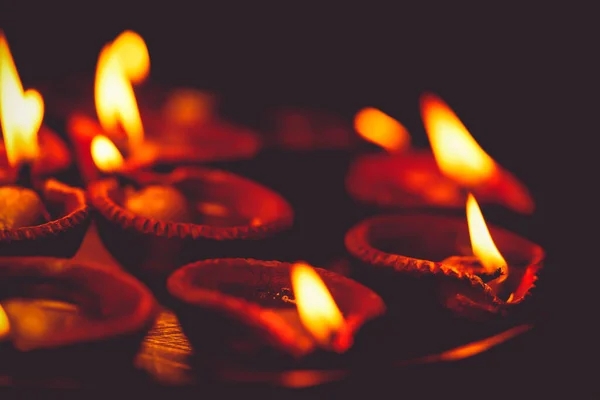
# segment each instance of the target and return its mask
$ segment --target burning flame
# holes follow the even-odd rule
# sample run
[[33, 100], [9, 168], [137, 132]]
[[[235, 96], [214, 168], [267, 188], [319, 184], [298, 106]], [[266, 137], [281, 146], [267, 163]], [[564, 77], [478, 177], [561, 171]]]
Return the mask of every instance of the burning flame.
[[131, 31], [125, 31], [112, 42], [106, 45], [101, 51], [98, 59], [95, 82], [95, 101], [97, 114], [101, 125], [106, 132], [115, 132], [120, 126], [124, 130], [128, 137], [130, 149], [134, 148], [143, 141], [144, 131], [137, 103], [131, 82], [140, 82], [146, 78], [149, 72], [149, 54], [144, 40], [137, 34]]
[[497, 168], [494, 161], [477, 143], [460, 120], [443, 100], [432, 94], [423, 94], [420, 99], [421, 113], [436, 161], [441, 171], [450, 178], [467, 187], [473, 187], [489, 180], [495, 173]]
[[331, 342], [332, 336], [341, 330], [345, 325], [345, 321], [342, 314], [324, 283], [314, 269], [308, 265], [303, 263], [297, 263], [292, 266], [291, 273], [292, 286], [300, 319], [305, 328], [309, 331], [319, 344], [328, 347]]
[[382, 147], [389, 152], [393, 153], [401, 151], [409, 147], [410, 143], [410, 135], [408, 131], [400, 122], [379, 110], [378, 109], [369, 107], [361, 110], [356, 114], [354, 121], [354, 125], [357, 132], [364, 138]]
[[124, 158], [111, 140], [107, 137], [103, 135], [97, 135], [92, 139], [91, 146], [91, 155], [96, 166], [103, 172], [112, 172], [121, 168], [124, 163]]
[[0, 339], [1, 339], [7, 335], [10, 331], [10, 325], [7, 314], [4, 310], [4, 309], [1, 304], [0, 307]]
[[480, 208], [473, 195], [469, 192], [466, 206], [469, 231], [473, 254], [478, 258], [485, 269], [489, 273], [493, 273], [501, 268], [502, 274], [497, 283], [506, 279], [508, 272], [507, 264], [494, 243], [490, 233], [487, 227]]
[[39, 147], [37, 135], [43, 119], [44, 111], [44, 102], [40, 93], [32, 89], [24, 90], [5, 36], [0, 31], [0, 119], [8, 160], [11, 166], [16, 166], [22, 162], [33, 162], [39, 154]]

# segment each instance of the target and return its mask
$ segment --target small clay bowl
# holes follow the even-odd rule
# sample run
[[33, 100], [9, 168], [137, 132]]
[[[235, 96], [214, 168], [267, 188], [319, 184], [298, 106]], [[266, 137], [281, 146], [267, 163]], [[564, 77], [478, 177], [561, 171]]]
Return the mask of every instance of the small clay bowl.
[[497, 317], [529, 315], [533, 311], [532, 290], [546, 255], [540, 246], [501, 228], [488, 225], [493, 240], [509, 266], [508, 278], [499, 285], [483, 282], [486, 278], [441, 262], [452, 256], [472, 256], [470, 241], [466, 219], [422, 213], [418, 214], [376, 216], [362, 221], [349, 230], [345, 238], [346, 247], [353, 259], [353, 270], [359, 279], [382, 295], [390, 309], [398, 309], [411, 302], [417, 302], [421, 306], [414, 309], [429, 309], [432, 314], [443, 305], [445, 310], [451, 310], [454, 314], [475, 319], [493, 319]]
[[13, 229], [0, 230], [0, 256], [29, 256], [72, 257], [77, 251], [83, 239], [90, 222], [90, 208], [87, 203], [85, 192], [78, 188], [71, 187], [53, 179], [44, 180], [38, 191], [38, 193], [53, 220], [39, 225], [22, 227]]
[[[169, 173], [163, 174], [140, 171], [126, 178], [120, 177], [107, 178], [93, 182], [88, 187], [91, 203], [97, 210], [99, 235], [109, 251], [120, 263], [142, 279], [154, 289], [163, 289], [167, 277], [176, 268], [198, 259], [228, 257], [274, 257], [284, 254], [291, 247], [285, 232], [291, 227], [293, 220], [293, 210], [286, 200], [277, 193], [250, 180], [225, 171], [200, 167], [179, 167]], [[161, 185], [178, 190], [187, 202], [188, 215], [185, 220], [152, 218], [135, 213], [125, 207], [124, 196], [128, 187], [140, 190], [153, 185]]]
[[[0, 368], [12, 376], [29, 375], [40, 372], [47, 376], [64, 369], [77, 373], [85, 371], [95, 370], [99, 373], [109, 373], [114, 369], [123, 370], [123, 366], [131, 366], [143, 338], [154, 322], [157, 311], [157, 304], [149, 290], [132, 276], [120, 270], [91, 263], [75, 263], [68, 260], [46, 257], [20, 257], [16, 258], [0, 258], [0, 295], [11, 327], [8, 335], [0, 344], [1, 353]], [[44, 302], [45, 307], [28, 308], [26, 301]], [[16, 299], [20, 308], [11, 313], [11, 302]], [[20, 317], [24, 310], [30, 310], [26, 317]], [[56, 302], [62, 305], [58, 307], [51, 305]]]
[[[68, 170], [72, 163], [72, 158], [69, 150], [63, 140], [53, 130], [42, 124], [38, 133], [38, 139], [40, 151], [39, 157], [37, 157], [31, 168], [31, 172], [34, 177], [41, 178], [56, 177], [59, 173], [64, 173]], [[0, 142], [0, 182], [12, 182], [17, 178], [17, 170], [9, 166], [9, 162], [6, 153], [4, 142]]]
[[[277, 261], [263, 261], [252, 259], [228, 258], [205, 260], [189, 264], [175, 271], [168, 279], [167, 287], [170, 294], [175, 300], [174, 309], [195, 352], [203, 356], [210, 355], [222, 358], [231, 357], [232, 353], [241, 359], [250, 359], [256, 363], [288, 360], [292, 362], [306, 357], [316, 351], [314, 341], [301, 325], [294, 300], [290, 277], [291, 264]], [[319, 268], [314, 268], [327, 287], [347, 322], [347, 329], [333, 340], [342, 343], [347, 343], [366, 322], [385, 313], [385, 305], [377, 294], [359, 283], [330, 271]]]
[[[364, 206], [392, 211], [408, 208], [421, 208], [464, 209], [466, 198], [466, 191], [441, 173], [431, 152], [423, 150], [411, 150], [407, 152], [394, 155], [386, 153], [367, 154], [357, 158], [349, 168], [346, 178], [346, 187], [348, 192], [356, 202]], [[527, 189], [509, 172], [498, 167], [498, 174], [484, 185], [471, 190], [481, 204], [499, 204], [519, 213], [530, 214], [534, 211], [534, 203]]]

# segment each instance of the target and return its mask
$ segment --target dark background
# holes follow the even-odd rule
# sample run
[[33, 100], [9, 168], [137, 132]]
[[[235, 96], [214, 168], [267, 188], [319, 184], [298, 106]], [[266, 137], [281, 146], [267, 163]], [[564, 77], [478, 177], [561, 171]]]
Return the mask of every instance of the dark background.
[[360, 106], [376, 106], [402, 121], [410, 130], [416, 145], [427, 145], [418, 110], [418, 95], [427, 89], [440, 94], [458, 114], [480, 145], [499, 163], [519, 177], [533, 192], [538, 209], [529, 219], [531, 238], [546, 247], [560, 297], [555, 300], [555, 335], [544, 339], [552, 343], [543, 363], [556, 362], [542, 370], [565, 383], [579, 377], [578, 388], [587, 376], [582, 357], [594, 358], [598, 354], [586, 326], [598, 313], [587, 314], [587, 308], [595, 304], [597, 295], [586, 289], [595, 266], [580, 262], [578, 257], [590, 247], [593, 233], [579, 240], [578, 235], [590, 228], [592, 211], [585, 190], [595, 185], [593, 148], [588, 141], [597, 126], [596, 75], [600, 70], [592, 63], [599, 38], [592, 10], [559, 7], [509, 6], [499, 3], [461, 8], [421, 2], [419, 9], [405, 5], [385, 8], [366, 2], [352, 8], [328, 6], [306, 7], [290, 4], [259, 8], [253, 3], [243, 6], [217, 6], [199, 2], [188, 8], [167, 1], [155, 6], [80, 2], [78, 6], [62, 8], [23, 1], [14, 6], [0, 6], [0, 27], [5, 31], [25, 87], [41, 82], [56, 82], [76, 74], [93, 72], [100, 47], [126, 29], [136, 30], [146, 41], [151, 55], [151, 81], [195, 86], [216, 90], [250, 115], [270, 105], [291, 104], [325, 108], [350, 117]]

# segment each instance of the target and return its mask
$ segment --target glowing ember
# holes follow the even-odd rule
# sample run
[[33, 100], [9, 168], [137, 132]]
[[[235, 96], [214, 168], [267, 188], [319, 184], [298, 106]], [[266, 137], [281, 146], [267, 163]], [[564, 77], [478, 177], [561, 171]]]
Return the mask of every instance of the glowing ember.
[[43, 99], [39, 92], [31, 89], [24, 91], [6, 39], [0, 32], [0, 119], [8, 160], [11, 166], [17, 166], [23, 162], [31, 162], [36, 159], [39, 153], [38, 132], [42, 122], [44, 113], [44, 104]]
[[333, 336], [345, 327], [345, 321], [342, 314], [324, 283], [314, 269], [308, 265], [303, 263], [297, 263], [292, 266], [291, 273], [292, 286], [300, 319], [305, 327], [312, 335], [318, 343], [325, 347], [329, 347]]
[[100, 123], [105, 131], [109, 133], [118, 132], [120, 127], [124, 130], [128, 138], [130, 149], [134, 148], [143, 141], [144, 131], [137, 103], [131, 82], [141, 80], [148, 75], [149, 67], [149, 57], [146, 46], [142, 38], [130, 31], [125, 31], [113, 42], [106, 45], [100, 53], [97, 65], [95, 83], [95, 99], [96, 109]]
[[393, 118], [379, 110], [374, 108], [364, 108], [357, 113], [354, 120], [355, 129], [362, 137], [382, 147], [392, 153], [401, 151], [409, 147], [410, 143], [410, 135], [407, 129], [399, 122]]
[[441, 171], [447, 176], [466, 187], [474, 187], [490, 180], [497, 172], [497, 166], [493, 160], [477, 143], [460, 120], [443, 100], [432, 94], [424, 94], [421, 98], [421, 113], [436, 161]]
[[110, 139], [103, 135], [97, 135], [92, 139], [91, 146], [91, 152], [94, 163], [102, 172], [112, 172], [121, 168], [124, 163], [123, 157], [117, 148]]
[[507, 264], [497, 248], [487, 227], [480, 208], [473, 195], [469, 193], [466, 206], [469, 231], [473, 254], [478, 258], [485, 269], [488, 273], [492, 273], [500, 269], [503, 273], [496, 282], [499, 283], [505, 280], [508, 274]]

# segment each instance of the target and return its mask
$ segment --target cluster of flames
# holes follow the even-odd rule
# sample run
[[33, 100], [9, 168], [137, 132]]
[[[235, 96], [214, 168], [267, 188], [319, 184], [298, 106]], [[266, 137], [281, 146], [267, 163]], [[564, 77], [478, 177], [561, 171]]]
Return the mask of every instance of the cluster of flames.
[[[426, 94], [421, 97], [421, 110], [425, 126], [436, 162], [442, 173], [464, 188], [476, 187], [490, 181], [499, 173], [497, 164], [478, 144], [461, 121], [446, 103], [435, 95]], [[390, 153], [402, 153], [410, 147], [410, 135], [407, 129], [397, 120], [375, 108], [365, 108], [355, 115], [355, 129], [363, 138], [380, 146]], [[500, 270], [502, 274], [496, 283], [499, 283], [507, 278], [509, 271], [505, 260], [494, 243], [479, 206], [473, 194], [469, 193], [467, 197], [466, 210], [469, 232], [473, 254], [478, 258], [487, 274]]]
[[[126, 134], [129, 148], [133, 149], [144, 141], [144, 130], [132, 84], [141, 82], [148, 76], [150, 65], [148, 50], [144, 41], [138, 34], [127, 30], [102, 49], [98, 59], [95, 83], [95, 102], [98, 120], [106, 133], [120, 130]], [[496, 172], [497, 167], [492, 158], [481, 149], [458, 118], [444, 102], [435, 96], [423, 96], [421, 105], [426, 128], [435, 158], [441, 171], [446, 175], [467, 188], [489, 180]], [[35, 90], [24, 91], [5, 37], [0, 34], [0, 119], [9, 161], [12, 166], [35, 159], [39, 152], [37, 134], [43, 120], [44, 104], [41, 95]], [[317, 343], [324, 344], [345, 325], [344, 318], [327, 288], [314, 269], [305, 264], [295, 264], [292, 268], [291, 277], [300, 318]], [[395, 119], [374, 108], [367, 108], [357, 113], [355, 121], [356, 130], [364, 137], [391, 152], [402, 152], [410, 146], [410, 136], [406, 128]], [[474, 255], [479, 258], [485, 269], [492, 272], [502, 268], [505, 278], [508, 272], [506, 262], [494, 244], [479, 207], [474, 197], [469, 194], [466, 207], [469, 230]], [[123, 157], [109, 136], [99, 135], [91, 143], [91, 153], [96, 164], [102, 171], [115, 171], [124, 164]], [[0, 338], [8, 326], [8, 320], [0, 306]]]

